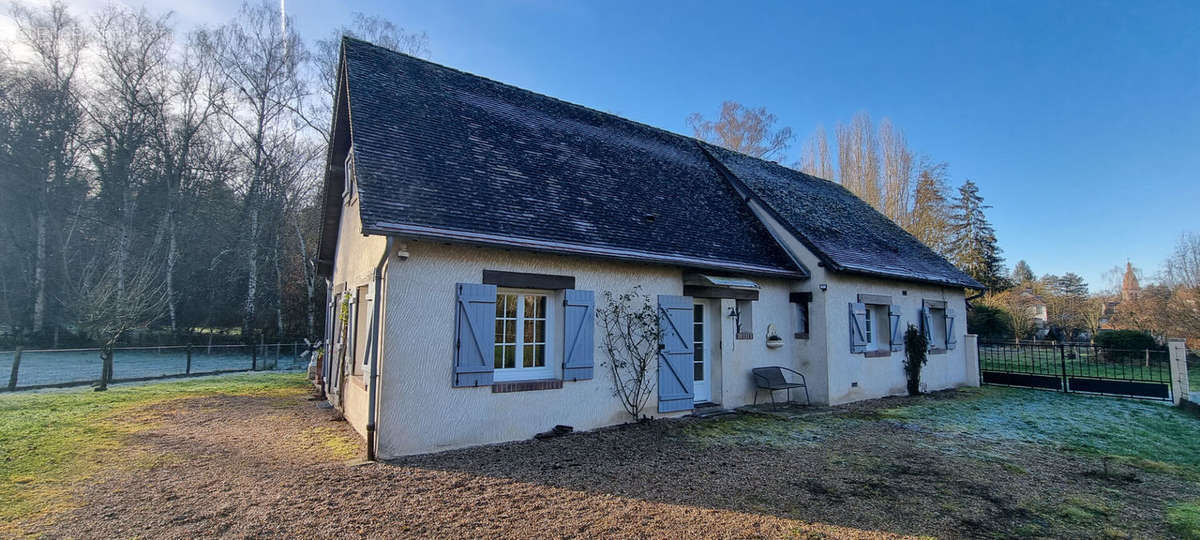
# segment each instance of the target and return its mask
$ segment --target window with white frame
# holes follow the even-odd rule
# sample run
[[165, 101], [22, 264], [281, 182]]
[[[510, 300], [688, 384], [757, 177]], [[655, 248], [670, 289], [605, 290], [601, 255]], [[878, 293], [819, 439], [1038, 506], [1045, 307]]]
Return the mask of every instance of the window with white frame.
[[554, 377], [554, 366], [551, 360], [553, 356], [554, 310], [553, 297], [546, 292], [504, 289], [499, 289], [497, 293], [495, 331], [494, 380], [500, 381], [546, 379]]

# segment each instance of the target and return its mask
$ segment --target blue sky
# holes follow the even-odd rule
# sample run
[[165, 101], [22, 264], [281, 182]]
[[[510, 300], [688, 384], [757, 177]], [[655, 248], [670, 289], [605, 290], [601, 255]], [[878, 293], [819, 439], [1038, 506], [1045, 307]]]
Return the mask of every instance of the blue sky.
[[[831, 135], [836, 124], [865, 109], [876, 121], [887, 117], [904, 129], [914, 151], [948, 163], [955, 185], [970, 177], [979, 184], [1009, 265], [1025, 258], [1037, 274], [1076, 271], [1096, 288], [1106, 270], [1129, 259], [1153, 275], [1181, 232], [1200, 228], [1200, 3], [1138, 2], [968, 2], [878, 3], [516, 2], [347, 2], [341, 8], [313, 0], [288, 0], [288, 11], [304, 35], [323, 35], [358, 11], [385, 17], [405, 27], [428, 32], [435, 62], [686, 134], [684, 119], [691, 111], [713, 115], [723, 99], [768, 108], [799, 135], [788, 162], [798, 157], [802, 140], [820, 123]], [[179, 9], [181, 22], [220, 23], [239, 3], [223, 0]]]

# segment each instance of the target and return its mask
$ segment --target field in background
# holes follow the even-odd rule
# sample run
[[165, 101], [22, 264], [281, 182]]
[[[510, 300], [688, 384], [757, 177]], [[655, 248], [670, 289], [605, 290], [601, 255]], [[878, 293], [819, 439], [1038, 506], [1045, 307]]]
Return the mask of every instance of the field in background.
[[[114, 382], [192, 375], [257, 370], [297, 370], [306, 368], [307, 360], [301, 357], [305, 346], [301, 343], [259, 345], [252, 347], [241, 345], [186, 346], [117, 348], [114, 352], [113, 365]], [[22, 352], [16, 384], [18, 390], [57, 385], [86, 384], [99, 379], [102, 364], [98, 349], [71, 349], [67, 350], [34, 350]], [[15, 351], [2, 351], [0, 355], [0, 390], [6, 389], [15, 355]]]

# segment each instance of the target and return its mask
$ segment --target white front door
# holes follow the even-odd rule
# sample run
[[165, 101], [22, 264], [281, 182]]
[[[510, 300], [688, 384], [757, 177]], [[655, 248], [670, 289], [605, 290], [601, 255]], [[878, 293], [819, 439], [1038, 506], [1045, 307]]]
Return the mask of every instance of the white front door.
[[694, 305], [694, 318], [693, 341], [694, 348], [693, 369], [693, 375], [694, 381], [693, 385], [695, 402], [710, 402], [712, 398], [711, 371], [711, 357], [706, 324], [708, 323], [706, 305], [698, 303]]

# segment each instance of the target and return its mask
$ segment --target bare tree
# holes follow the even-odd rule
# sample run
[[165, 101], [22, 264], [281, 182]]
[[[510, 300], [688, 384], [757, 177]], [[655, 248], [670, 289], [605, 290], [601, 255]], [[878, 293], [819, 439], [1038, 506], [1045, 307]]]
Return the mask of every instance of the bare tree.
[[109, 6], [94, 18], [100, 71], [95, 91], [87, 102], [86, 109], [94, 127], [92, 160], [100, 190], [99, 196], [107, 214], [118, 216], [113, 245], [117, 287], [123, 287], [129, 259], [134, 250], [135, 216], [142, 190], [157, 177], [158, 172], [151, 153], [154, 130], [166, 100], [165, 92], [168, 74], [168, 56], [172, 43], [168, 16], [152, 17], [144, 8], [136, 12]]
[[1200, 233], [1188, 232], [1181, 234], [1172, 255], [1165, 261], [1162, 281], [1170, 287], [1179, 287], [1200, 288]]
[[1013, 334], [1014, 338], [1018, 341], [1033, 333], [1036, 327], [1035, 310], [1035, 298], [1024, 290], [1010, 289], [997, 293], [989, 293], [981, 299], [982, 304], [1001, 310], [1005, 315], [1005, 320]]
[[814, 132], [805, 143], [803, 155], [797, 166], [802, 172], [827, 180], [834, 180], [835, 176], [827, 136], [823, 126], [818, 126]]
[[913, 197], [913, 206], [910, 217], [904, 224], [905, 229], [923, 243], [942, 255], [949, 255], [950, 233], [950, 217], [947, 196], [949, 188], [947, 183], [948, 167], [946, 163], [932, 163], [926, 158], [922, 158]]
[[882, 210], [892, 221], [903, 226], [911, 219], [911, 201], [913, 194], [913, 176], [914, 166], [912, 154], [908, 147], [904, 132], [893, 125], [890, 120], [885, 118], [881, 123], [879, 129], [879, 139], [883, 157]]
[[179, 258], [178, 237], [178, 213], [187, 209], [182, 207], [183, 194], [198, 180], [203, 165], [198, 147], [206, 143], [204, 134], [212, 129], [211, 121], [221, 108], [226, 91], [222, 80], [216, 76], [214, 62], [205, 56], [197, 38], [194, 34], [188, 40], [179, 59], [174, 62], [164, 106], [160, 108], [160, 113], [154, 133], [164, 196], [164, 211], [158, 235], [165, 236], [166, 252], [165, 277], [168, 319], [172, 332], [177, 331], [178, 320], [177, 307], [178, 297], [175, 285], [175, 276]]
[[838, 124], [836, 132], [837, 136], [838, 156], [841, 183], [854, 194], [875, 208], [882, 211], [882, 193], [879, 172], [880, 165], [878, 144], [870, 116], [865, 112], [858, 112], [849, 124]]
[[1168, 331], [1175, 335], [1170, 337], [1183, 337], [1189, 340], [1189, 345], [1196, 345], [1200, 340], [1200, 234], [1191, 232], [1182, 234], [1177, 243], [1175, 250], [1165, 263], [1163, 272], [1162, 281], [1171, 291], [1171, 296], [1168, 304], [1167, 313], [1170, 324]]
[[361, 39], [386, 48], [427, 59], [430, 53], [430, 41], [427, 33], [410, 31], [378, 16], [369, 16], [356, 11], [351, 25], [338, 28], [325, 37], [314, 42], [310, 60], [319, 91], [314, 94], [305, 110], [310, 126], [328, 140], [333, 113], [332, 109], [337, 90], [336, 83], [341, 41], [343, 36]]
[[146, 326], [161, 316], [166, 306], [165, 284], [160, 278], [158, 265], [149, 260], [132, 266], [123, 277], [118, 274], [117, 266], [100, 258], [96, 258], [84, 269], [76, 282], [77, 287], [69, 303], [77, 313], [79, 325], [99, 344], [102, 363], [102, 372], [96, 387], [97, 391], [105, 391], [113, 376], [113, 348], [129, 330]]
[[[86, 39], [83, 29], [69, 13], [64, 2], [55, 2], [43, 10], [30, 9], [20, 4], [13, 4], [11, 13], [18, 29], [19, 42], [31, 50], [33, 58], [25, 79], [36, 87], [37, 114], [26, 119], [37, 122], [30, 127], [39, 134], [30, 140], [37, 146], [18, 150], [23, 168], [9, 171], [19, 174], [33, 196], [28, 209], [33, 225], [32, 301], [30, 327], [33, 332], [40, 332], [44, 327], [47, 304], [47, 282], [51, 256], [50, 237], [51, 199], [61, 194], [77, 173], [82, 119], [76, 91], [76, 77]], [[19, 113], [32, 112], [29, 101], [13, 110]]]
[[610, 290], [603, 293], [605, 304], [595, 311], [604, 331], [602, 344], [608, 358], [604, 363], [613, 379], [614, 394], [634, 420], [638, 420], [653, 391], [653, 382], [649, 375], [656, 362], [662, 336], [657, 309], [638, 286], [631, 291], [615, 296]]
[[776, 161], [783, 158], [793, 139], [791, 127], [776, 128], [777, 118], [764, 107], [753, 109], [732, 101], [724, 101], [717, 120], [707, 120], [699, 113], [693, 113], [686, 118], [687, 125], [693, 129], [695, 138], [755, 157]]
[[1083, 299], [1081, 304], [1080, 319], [1084, 329], [1088, 332], [1090, 341], [1094, 343], [1095, 337], [1099, 332], [1105, 320], [1105, 314], [1106, 302], [1105, 297], [1098, 295], [1091, 295]]
[[243, 333], [248, 337], [256, 320], [260, 274], [259, 267], [261, 235], [268, 188], [271, 156], [273, 146], [289, 139], [300, 128], [293, 123], [293, 115], [305, 94], [304, 84], [297, 75], [297, 67], [307, 59], [301, 40], [290, 30], [282, 30], [278, 11], [269, 2], [254, 6], [245, 3], [234, 20], [213, 32], [199, 35], [207, 53], [217, 61], [217, 71], [233, 92], [222, 112], [228, 134], [245, 164], [245, 175], [242, 188], [245, 215], [244, 250], [246, 285], [243, 307]]

